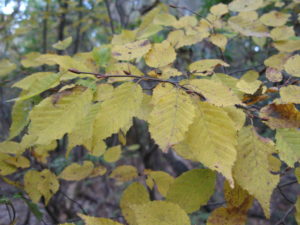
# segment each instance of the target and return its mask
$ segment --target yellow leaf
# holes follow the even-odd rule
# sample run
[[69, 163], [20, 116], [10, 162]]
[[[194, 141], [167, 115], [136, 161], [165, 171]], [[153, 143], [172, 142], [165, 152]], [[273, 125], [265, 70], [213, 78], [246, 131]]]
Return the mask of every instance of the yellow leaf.
[[64, 50], [69, 47], [72, 42], [73, 38], [72, 40], [72, 36], [69, 37], [61, 41], [59, 41], [51, 46], [54, 48], [60, 50]]
[[[15, 102], [12, 109], [11, 117], [12, 123], [9, 130], [9, 135], [8, 140], [9, 140], [15, 137], [20, 134], [20, 133], [25, 127], [28, 124], [29, 120], [28, 116], [31, 109], [31, 106], [32, 104], [30, 100], [26, 100], [28, 101], [23, 101]], [[22, 91], [20, 95], [22, 95], [23, 92]]]
[[16, 167], [12, 165], [5, 162], [7, 160], [13, 157], [8, 154], [5, 154], [0, 152], [0, 175], [6, 176], [7, 175], [14, 173], [17, 169]]
[[147, 53], [150, 50], [151, 46], [150, 42], [147, 40], [140, 40], [138, 41], [137, 41], [120, 45], [114, 45], [112, 49], [112, 55], [115, 59], [122, 60], [130, 60], [141, 57]]
[[233, 169], [233, 172], [235, 180], [242, 188], [246, 190], [257, 199], [260, 203], [262, 207], [267, 218], [271, 217], [270, 216], [270, 201], [272, 193], [274, 189], [279, 181], [279, 176], [271, 174], [269, 170], [268, 159], [269, 155], [270, 155], [276, 151], [273, 144], [270, 139], [264, 139], [259, 136], [255, 131], [253, 127], [249, 126], [239, 131], [238, 140], [238, 153], [236, 162]]
[[253, 95], [258, 89], [261, 85], [263, 83], [259, 80], [257, 80], [259, 76], [258, 72], [254, 71], [255, 70], [251, 70], [249, 71], [243, 75], [237, 83], [237, 86], [239, 90], [243, 92], [248, 94], [252, 94]]
[[232, 11], [236, 11], [240, 12], [249, 11], [255, 10], [263, 6], [263, 0], [251, 0], [249, 3], [249, 0], [233, 0], [229, 5], [229, 9]]
[[129, 43], [135, 41], [136, 35], [137, 30], [130, 30], [122, 29], [121, 33], [119, 34], [115, 34], [112, 39], [111, 42], [112, 45], [121, 45]]
[[174, 15], [172, 15], [168, 13], [160, 13], [156, 15], [153, 21], [154, 24], [165, 26], [171, 26], [178, 21], [177, 20]]
[[282, 81], [283, 77], [281, 71], [276, 69], [277, 68], [268, 67], [266, 70], [266, 76], [269, 81], [274, 82], [278, 82]]
[[31, 170], [26, 173], [24, 177], [24, 188], [32, 200], [33, 202], [38, 203], [38, 202], [42, 196], [45, 198], [45, 204], [47, 205], [51, 197], [58, 191], [59, 187], [59, 183], [56, 176], [52, 172], [47, 169], [44, 169], [44, 170], [40, 172], [35, 170]]
[[287, 40], [291, 37], [296, 35], [295, 34], [294, 30], [292, 26], [291, 27], [287, 26], [279, 26], [281, 27], [277, 27], [273, 29], [272, 30], [270, 34], [272, 39], [273, 39], [274, 41]]
[[154, 104], [154, 108], [150, 115], [149, 121], [149, 129], [151, 136], [163, 151], [168, 151], [169, 148], [175, 144], [183, 140], [185, 134], [189, 126], [192, 122], [195, 115], [195, 108], [188, 94], [187, 94], [182, 90], [172, 86], [171, 84], [159, 84], [154, 90], [152, 103]]
[[25, 67], [37, 67], [42, 65], [44, 63], [37, 60], [41, 54], [38, 52], [31, 52], [27, 54], [26, 54], [21, 61], [21, 64]]
[[300, 77], [300, 55], [295, 55], [291, 57], [286, 61], [286, 63], [284, 65], [284, 70], [285, 68], [286, 72], [294, 76], [299, 77]]
[[203, 31], [205, 32], [200, 31], [200, 27], [195, 27], [196, 33], [191, 35], [187, 35], [183, 30], [176, 30], [169, 33], [167, 39], [174, 48], [177, 49], [184, 46], [189, 46], [197, 43], [201, 41], [210, 35], [209, 31]]
[[264, 24], [264, 25], [269, 26], [277, 27], [285, 25], [288, 20], [288, 19], [290, 16], [291, 15], [280, 12], [276, 11], [272, 11], [268, 13], [262, 15], [259, 20]]
[[198, 22], [195, 16], [182, 16], [184, 17], [180, 17], [180, 19], [173, 24], [173, 27], [177, 29], [189, 27], [189, 26], [191, 27], [196, 26]]
[[211, 78], [212, 80], [216, 80], [220, 82], [232, 90], [235, 94], [235, 95], [239, 97], [239, 99], [243, 99], [242, 98], [244, 94], [244, 93], [240, 91], [239, 90], [236, 86], [236, 85], [239, 80], [237, 78], [230, 76], [226, 74], [220, 73], [215, 73]]
[[136, 117], [142, 120], [147, 121], [149, 118], [151, 111], [152, 113], [153, 107], [151, 103], [151, 99], [152, 100], [151, 96], [146, 94], [143, 94], [143, 99], [141, 105], [137, 114]]
[[252, 20], [252, 18], [247, 18], [243, 16], [239, 15], [237, 16], [233, 16], [229, 18], [228, 23], [231, 28], [235, 31], [240, 33], [246, 36], [261, 37], [268, 37], [269, 35], [268, 28], [258, 20]]
[[111, 97], [103, 102], [97, 115], [96, 120], [94, 124], [94, 132], [97, 138], [101, 140], [108, 137], [114, 133], [118, 133], [120, 128], [121, 129], [131, 123], [133, 117], [138, 115], [142, 101], [143, 97], [142, 90], [140, 86], [131, 82], [122, 84], [113, 90]]
[[[129, 63], [114, 63], [116, 64], [111, 64], [106, 67], [106, 74], [109, 75], [127, 75], [129, 74], [139, 76], [143, 76], [144, 74], [135, 66]], [[132, 80], [132, 78], [109, 78], [109, 81], [112, 82], [121, 81]]]
[[274, 68], [280, 71], [283, 70], [284, 66], [285, 63], [290, 56], [289, 54], [284, 53], [280, 53], [278, 54], [272, 55], [271, 57], [267, 58], [264, 62], [265, 65], [269, 67]]
[[222, 34], [212, 34], [209, 39], [213, 44], [217, 46], [223, 51], [225, 51], [226, 45], [227, 45], [227, 41], [228, 41], [226, 36]]
[[299, 153], [300, 145], [300, 134], [299, 130], [295, 129], [277, 129], [276, 132], [276, 147], [279, 151], [279, 155], [282, 160], [287, 163], [290, 167], [294, 167], [294, 163], [299, 162], [300, 160], [300, 151]]
[[5, 59], [1, 59], [3, 60], [0, 60], [0, 77], [4, 76], [10, 73], [15, 70], [17, 66], [9, 61], [10, 60]]
[[[145, 171], [145, 173], [147, 176], [147, 184], [151, 190], [155, 184], [157, 188], [161, 195], [165, 197], [166, 196], [170, 186], [174, 181], [174, 178], [167, 173], [162, 171]], [[150, 185], [148, 185], [149, 181], [150, 179]], [[151, 182], [154, 185], [152, 186], [151, 187]]]
[[170, 77], [174, 77], [182, 75], [182, 72], [181, 72], [175, 68], [168, 66], [161, 68], [162, 73], [161, 76], [162, 79], [169, 79]]
[[106, 162], [110, 162], [110, 163], [118, 161], [121, 155], [121, 146], [119, 145], [117, 146], [115, 146], [107, 149], [105, 153], [103, 154], [103, 158]]
[[299, 184], [300, 182], [300, 167], [296, 167], [298, 168], [295, 168], [294, 172], [297, 180]]
[[[145, 59], [146, 64], [151, 67], [157, 68], [165, 66], [172, 63], [176, 58], [176, 53], [174, 49], [171, 45], [167, 40], [166, 40], [161, 43], [157, 43], [153, 45], [149, 52], [146, 54]], [[164, 55], [164, 57], [161, 56]]]
[[13, 87], [18, 87], [27, 90], [22, 92], [22, 95], [15, 99], [11, 99], [17, 101], [24, 100], [28, 99], [43, 92], [44, 91], [56, 86], [59, 84], [59, 79], [61, 75], [59, 73], [47, 72], [39, 72], [31, 75], [14, 84]]
[[228, 183], [229, 182], [225, 182], [224, 187], [225, 198], [227, 202], [227, 204], [226, 208], [224, 207], [219, 208], [213, 211], [209, 218], [208, 217], [207, 225], [220, 225], [218, 224], [227, 225], [241, 225], [246, 223], [247, 217], [247, 212], [248, 210], [251, 206], [253, 201], [253, 197], [252, 197], [244, 190], [238, 185], [235, 185], [235, 189], [231, 189]]
[[280, 92], [281, 100], [282, 103], [291, 103], [300, 104], [300, 86], [292, 85], [288, 85], [290, 86], [287, 86], [280, 88]]
[[239, 130], [244, 126], [246, 119], [246, 115], [242, 109], [239, 109], [233, 106], [226, 106], [228, 107], [224, 107], [224, 109], [227, 113], [230, 118], [234, 121], [236, 129]]
[[131, 208], [133, 209], [136, 220], [136, 224], [139, 225], [152, 225], [157, 224], [164, 225], [190, 225], [191, 223], [189, 218], [187, 214], [176, 204], [170, 202], [162, 201], [152, 201], [145, 204], [139, 205], [133, 205]]
[[[126, 220], [130, 225], [140, 225], [140, 224], [136, 219], [136, 217], [134, 212], [131, 207], [135, 205], [139, 207], [142, 205], [150, 201], [148, 192], [142, 184], [135, 182], [131, 184], [130, 184], [123, 193], [120, 202], [120, 206], [122, 213]], [[145, 225], [146, 224], [141, 224], [141, 225]], [[145, 212], [148, 211], [147, 209]]]
[[206, 99], [209, 102], [215, 105], [220, 106], [232, 106], [236, 104], [241, 104], [241, 102], [239, 99], [229, 88], [218, 81], [214, 80], [202, 79], [193, 79], [188, 81], [188, 82], [185, 86], [192, 90], [202, 94]]
[[31, 120], [31, 123], [29, 127], [29, 134], [39, 137], [36, 142], [38, 144], [48, 144], [53, 140], [61, 138], [64, 134], [72, 131], [75, 127], [77, 120], [85, 115], [92, 98], [92, 94], [90, 89], [88, 89], [83, 92], [74, 90], [71, 93], [68, 91], [62, 93], [58, 93], [57, 96], [60, 100], [56, 100], [55, 97], [51, 96], [45, 99], [40, 103], [31, 111], [29, 116]]
[[70, 181], [78, 181], [84, 179], [89, 176], [92, 172], [94, 168], [94, 166], [92, 162], [88, 161], [84, 161], [82, 165], [77, 163], [73, 163], [68, 166], [60, 173], [59, 178], [62, 179]]
[[55, 150], [56, 146], [57, 146], [57, 142], [56, 141], [52, 141], [49, 145], [39, 145], [34, 148], [32, 153], [33, 155], [36, 159], [38, 161], [46, 164], [47, 162], [47, 157], [49, 157], [49, 151], [51, 151]]
[[22, 154], [25, 150], [26, 147], [24, 146], [23, 148], [22, 144], [16, 142], [10, 141], [3, 141], [5, 142], [0, 142], [0, 153], [15, 154]]
[[228, 13], [228, 6], [222, 3], [218, 3], [220, 4], [217, 4], [213, 6], [210, 8], [210, 12], [214, 15], [219, 17], [227, 13]]
[[107, 218], [94, 217], [85, 215], [83, 214], [78, 213], [78, 216], [84, 221], [85, 225], [122, 225], [122, 224]]
[[138, 173], [136, 167], [129, 165], [123, 165], [116, 167], [112, 172], [109, 177], [117, 180], [122, 182], [126, 182], [134, 179], [138, 177]]
[[111, 98], [112, 95], [114, 90], [113, 86], [111, 84], [103, 83], [98, 85], [97, 86], [96, 91], [94, 99], [96, 101], [104, 101]]
[[300, 50], [300, 40], [288, 40], [286, 41], [279, 41], [273, 42], [274, 47], [281, 52], [285, 52], [289, 53]]
[[91, 178], [93, 178], [99, 176], [103, 176], [107, 171], [107, 169], [103, 166], [100, 165], [100, 166], [95, 167], [89, 176]]
[[12, 156], [11, 156], [8, 158], [4, 160], [3, 161], [8, 164], [17, 168], [26, 168], [30, 167], [30, 162], [27, 158], [23, 156], [18, 155], [14, 157]]
[[221, 66], [227, 67], [230, 65], [219, 59], [204, 59], [191, 63], [188, 68], [190, 72], [196, 75], [204, 76], [212, 74], [215, 67], [220, 65]]
[[268, 120], [264, 122], [272, 129], [279, 128], [299, 128], [300, 126], [300, 113], [297, 109], [293, 104], [277, 104], [273, 103], [263, 107], [260, 111], [260, 117], [267, 119]]
[[208, 169], [193, 169], [186, 172], [179, 176], [175, 180], [171, 185], [167, 193], [166, 200], [177, 204], [188, 213], [191, 213], [198, 210], [203, 205], [207, 203], [211, 196], [214, 192], [215, 186], [216, 174], [212, 171]]
[[236, 158], [236, 151], [235, 147], [237, 143], [236, 136], [236, 130], [235, 125], [224, 109], [218, 107], [206, 102], [199, 102], [196, 112], [196, 116], [193, 123], [189, 127], [189, 129], [183, 142], [175, 146], [175, 150], [177, 153], [185, 158], [203, 163], [206, 166], [223, 174], [233, 186], [232, 168]]

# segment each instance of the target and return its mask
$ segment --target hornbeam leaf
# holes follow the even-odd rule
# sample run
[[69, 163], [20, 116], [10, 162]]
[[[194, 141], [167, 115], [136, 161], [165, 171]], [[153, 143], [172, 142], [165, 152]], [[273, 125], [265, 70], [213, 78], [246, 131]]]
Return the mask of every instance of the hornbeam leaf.
[[294, 167], [294, 163], [300, 161], [300, 131], [296, 129], [277, 129], [276, 132], [276, 147], [279, 151], [279, 155], [281, 159], [287, 163], [290, 167]]
[[46, 90], [59, 84], [59, 79], [61, 75], [59, 73], [47, 72], [39, 72], [33, 74], [14, 84], [13, 87], [18, 87], [27, 90], [22, 92], [22, 95], [15, 99], [12, 99], [17, 101], [29, 99], [30, 98], [41, 93]]
[[300, 86], [293, 85], [289, 85], [289, 86], [282, 87], [280, 90], [280, 94], [282, 103], [291, 103], [300, 104]]
[[29, 128], [29, 134], [38, 137], [35, 144], [49, 144], [53, 140], [61, 138], [64, 134], [72, 131], [75, 127], [77, 121], [86, 115], [88, 106], [90, 103], [92, 98], [92, 94], [90, 89], [88, 89], [83, 92], [79, 90], [75, 90], [71, 93], [67, 91], [60, 93], [58, 93], [57, 97], [51, 96], [45, 99], [31, 111], [29, 116], [31, 121]]
[[270, 155], [276, 151], [276, 150], [270, 139], [264, 139], [258, 136], [253, 127], [249, 126], [244, 128], [239, 132], [238, 139], [238, 153], [236, 162], [233, 171], [235, 181], [244, 189], [248, 191], [252, 195], [259, 201], [262, 207], [267, 218], [271, 217], [270, 216], [270, 201], [273, 190], [276, 186], [279, 181], [279, 175], [275, 175], [270, 173], [268, 159]]
[[264, 24], [264, 25], [269, 26], [277, 27], [282, 26], [287, 22], [289, 17], [290, 17], [290, 14], [286, 14], [281, 12], [276, 11], [272, 11], [268, 13], [262, 15], [259, 20]]
[[208, 217], [207, 225], [220, 225], [218, 224], [227, 225], [236, 225], [245, 224], [247, 219], [247, 212], [251, 206], [253, 201], [253, 197], [248, 194], [248, 192], [243, 189], [238, 185], [236, 184], [234, 188], [235, 189], [231, 189], [227, 181], [224, 185], [224, 190], [225, 198], [227, 202], [227, 206], [219, 208], [213, 211], [209, 218]]
[[198, 161], [202, 163], [206, 166], [223, 174], [228, 180], [233, 187], [232, 168], [236, 158], [236, 151], [235, 147], [237, 143], [236, 130], [237, 130], [234, 123], [223, 108], [218, 107], [206, 102], [199, 102], [196, 112], [196, 115], [193, 122], [190, 126], [185, 138], [184, 141], [175, 146], [175, 151], [183, 157], [194, 161]]
[[286, 71], [287, 72], [292, 75], [296, 77], [300, 77], [300, 55], [295, 55], [291, 57], [290, 57], [285, 64], [284, 67]]
[[172, 176], [165, 172], [161, 171], [157, 171], [145, 170], [144, 172], [147, 176], [147, 181], [146, 179], [147, 186], [151, 189], [153, 189], [155, 185], [162, 196], [166, 196], [170, 186], [174, 181], [175, 180]]
[[101, 140], [108, 137], [114, 133], [116, 133], [122, 128], [123, 128], [132, 122], [132, 117], [139, 115], [139, 109], [142, 103], [143, 95], [142, 90], [140, 86], [131, 82], [129, 82], [121, 85], [114, 89], [112, 94], [110, 98], [106, 99], [101, 105], [100, 109], [96, 117], [96, 120], [94, 124], [94, 131], [97, 138]]
[[198, 210], [202, 205], [206, 204], [209, 199], [214, 192], [215, 187], [216, 173], [208, 169], [193, 169], [186, 172], [176, 178], [174, 182], [170, 186], [166, 198], [167, 200], [177, 204], [188, 213], [191, 213]]
[[194, 80], [189, 80], [187, 85], [184, 85], [188, 87], [188, 88], [200, 93], [207, 99], [207, 101], [217, 106], [232, 106], [236, 104], [241, 104], [240, 100], [228, 87], [224, 85], [220, 82], [216, 80], [200, 79], [192, 79]]
[[247, 11], [252, 11], [257, 9], [263, 6], [263, 0], [251, 0], [253, 1], [245, 0], [233, 0], [229, 5], [229, 10], [234, 11], [242, 12]]
[[287, 40], [285, 41], [279, 41], [273, 42], [274, 47], [280, 51], [281, 52], [283, 52], [292, 53], [292, 52], [300, 50], [300, 40]]
[[88, 161], [84, 161], [82, 165], [81, 165], [77, 163], [73, 163], [68, 166], [60, 173], [59, 178], [70, 181], [78, 181], [84, 179], [89, 176], [92, 172], [94, 168], [94, 166], [92, 162]]
[[[140, 225], [140, 223], [137, 223], [136, 218], [132, 209], [132, 206], [135, 205], [139, 207], [140, 206], [150, 201], [149, 194], [145, 187], [139, 183], [137, 182], [133, 182], [135, 183], [130, 184], [127, 188], [123, 193], [120, 202], [120, 206], [122, 213], [126, 220], [130, 225]], [[158, 223], [153, 223], [156, 224]]]
[[264, 121], [269, 127], [273, 129], [278, 128], [299, 128], [300, 126], [300, 113], [294, 104], [277, 104], [273, 103], [263, 107], [260, 111], [260, 115], [263, 119], [264, 118], [268, 120]]
[[132, 205], [131, 209], [133, 209], [136, 220], [136, 224], [139, 225], [152, 225], [156, 224], [167, 225], [190, 225], [191, 223], [189, 218], [185, 211], [176, 204], [170, 202], [162, 201], [152, 201], [145, 204], [139, 205]]
[[227, 67], [230, 65], [219, 59], [204, 59], [191, 63], [188, 68], [190, 72], [196, 75], [200, 75], [205, 76], [213, 73], [214, 68], [218, 66], [219, 65], [226, 67]]
[[72, 36], [69, 37], [61, 41], [59, 41], [51, 46], [54, 48], [60, 50], [64, 50], [69, 47], [72, 42], [73, 38], [72, 40]]
[[195, 108], [190, 97], [182, 90], [174, 87], [170, 84], [159, 84], [154, 90], [152, 103], [154, 104], [154, 108], [150, 115], [149, 121], [149, 129], [151, 136], [163, 151], [167, 151], [171, 146], [178, 143], [184, 139], [184, 136], [187, 131], [189, 126], [192, 122], [195, 115]]
[[84, 221], [85, 225], [122, 225], [122, 224], [107, 218], [95, 217], [89, 216], [82, 214], [78, 213], [78, 216]]

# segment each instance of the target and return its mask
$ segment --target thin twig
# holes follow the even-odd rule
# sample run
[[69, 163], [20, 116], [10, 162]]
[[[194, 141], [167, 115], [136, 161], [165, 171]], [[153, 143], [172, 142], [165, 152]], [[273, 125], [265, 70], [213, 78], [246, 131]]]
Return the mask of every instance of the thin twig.
[[200, 93], [188, 88], [184, 86], [179, 84], [179, 82], [175, 81], [161, 79], [152, 77], [145, 76], [131, 75], [133, 74], [123, 75], [110, 75], [97, 73], [89, 72], [79, 71], [75, 69], [69, 69], [68, 71], [73, 73], [80, 74], [88, 74], [93, 75], [97, 78], [101, 79], [114, 78], [118, 77], [123, 78], [144, 79], [142, 80], [147, 81], [153, 81], [163, 83], [167, 83], [172, 84], [172, 85], [182, 89], [188, 93], [189, 94], [195, 94], [199, 96], [202, 100], [206, 100], [206, 98]]
[[275, 225], [285, 224], [285, 220], [287, 217], [293, 210], [295, 206], [294, 205], [292, 206], [288, 209], [284, 215]]
[[292, 181], [285, 183], [281, 185], [280, 186], [279, 184], [280, 188], [293, 184], [297, 183], [297, 180], [293, 180], [295, 181]]
[[291, 204], [294, 204], [294, 202], [287, 197], [284, 193], [279, 185], [278, 184], [277, 189], [278, 189], [280, 194], [282, 195], [285, 200]]
[[81, 209], [82, 213], [87, 215], [88, 214], [80, 203], [76, 201], [70, 197], [62, 191], [60, 191], [61, 194], [75, 204]]

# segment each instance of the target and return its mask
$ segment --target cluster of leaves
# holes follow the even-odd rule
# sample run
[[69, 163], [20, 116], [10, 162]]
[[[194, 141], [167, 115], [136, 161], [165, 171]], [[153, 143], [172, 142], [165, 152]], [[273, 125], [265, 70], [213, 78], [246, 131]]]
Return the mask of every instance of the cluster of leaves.
[[[199, 18], [195, 15], [178, 18], [169, 13], [169, 9], [176, 6], [159, 5], [144, 16], [138, 28], [134, 30], [124, 30], [113, 37], [110, 44], [102, 46], [90, 52], [79, 53], [74, 56], [32, 53], [25, 56], [21, 63], [25, 67], [38, 67], [44, 65], [59, 66], [59, 72], [36, 72], [17, 82], [12, 86], [22, 89], [20, 96], [15, 99], [12, 115], [12, 123], [8, 140], [0, 143], [0, 174], [5, 181], [24, 190], [33, 202], [38, 203], [43, 196], [46, 205], [59, 188], [59, 180], [77, 181], [106, 174], [106, 168], [87, 160], [69, 165], [58, 174], [48, 169], [39, 170], [31, 168], [31, 162], [25, 157], [28, 151], [40, 164], [47, 164], [47, 159], [59, 139], [68, 136], [67, 157], [76, 146], [84, 146], [90, 155], [103, 158], [106, 162], [113, 163], [120, 159], [123, 147], [127, 145], [124, 136], [132, 125], [134, 117], [147, 122], [151, 136], [163, 152], [172, 150], [185, 159], [203, 164], [206, 169], [193, 169], [175, 178], [166, 172], [149, 170], [139, 171], [131, 165], [122, 165], [115, 168], [108, 176], [120, 182], [133, 181], [122, 194], [120, 205], [124, 217], [129, 225], [148, 225], [159, 224], [186, 225], [190, 224], [189, 214], [199, 210], [209, 199], [214, 192], [216, 173], [222, 174], [226, 179], [224, 193], [227, 205], [216, 209], [208, 219], [207, 224], [245, 224], [253, 199], [257, 199], [262, 207], [266, 217], [270, 218], [270, 203], [272, 192], [278, 186], [282, 164], [294, 168], [300, 160], [300, 113], [296, 106], [300, 101], [300, 89], [299, 85], [300, 69], [300, 40], [295, 36], [294, 27], [290, 25], [295, 7], [299, 6], [299, 1], [295, 0], [287, 4], [281, 1], [265, 0], [235, 0], [228, 5], [220, 4], [212, 6], [206, 18]], [[278, 52], [265, 60], [266, 71], [261, 74], [254, 70], [249, 70], [239, 79], [226, 73], [226, 68], [230, 66], [224, 59], [202, 59], [192, 62], [184, 72], [174, 66], [179, 49], [205, 41], [210, 42], [224, 52], [229, 39], [248, 37], [261, 46], [273, 46]], [[276, 132], [273, 138], [265, 138], [258, 134], [253, 123], [255, 118]], [[120, 224], [108, 218], [98, 218], [78, 214], [86, 224]], [[4, 177], [25, 168], [24, 183], [16, 183]], [[119, 145], [107, 148], [105, 140], [115, 133], [119, 135]], [[151, 201], [145, 185], [150, 189], [156, 188], [163, 200]], [[151, 37], [159, 32], [167, 33], [165, 40], [158, 43], [151, 43]], [[59, 49], [65, 49], [73, 41], [69, 38], [53, 46]], [[2, 62], [7, 72], [14, 69], [14, 65], [7, 62]], [[11, 141], [22, 132], [24, 133], [20, 142]], [[141, 175], [146, 178], [144, 184], [136, 181]], [[224, 73], [215, 73], [216, 67], [223, 68]], [[265, 9], [273, 3], [272, 12]], [[150, 91], [145, 86], [150, 83], [152, 87]], [[295, 172], [299, 176], [300, 171], [296, 167]], [[300, 199], [296, 203], [300, 209]]]

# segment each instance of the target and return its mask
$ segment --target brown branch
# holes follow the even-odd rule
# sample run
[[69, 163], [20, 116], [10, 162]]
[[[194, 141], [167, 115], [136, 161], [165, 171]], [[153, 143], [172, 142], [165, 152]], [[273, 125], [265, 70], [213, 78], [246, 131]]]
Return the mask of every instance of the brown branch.
[[175, 81], [166, 80], [152, 77], [145, 76], [131, 75], [133, 74], [123, 75], [111, 75], [96, 73], [91, 72], [87, 72], [79, 71], [75, 69], [69, 69], [68, 71], [73, 73], [80, 74], [88, 74], [93, 75], [97, 78], [101, 79], [112, 78], [118, 78], [116, 77], [123, 78], [130, 78], [147, 81], [153, 81], [161, 83], [168, 83], [181, 89], [185, 91], [189, 94], [195, 94], [199, 96], [202, 100], [206, 100], [206, 98], [200, 93], [190, 89], [182, 85]]

